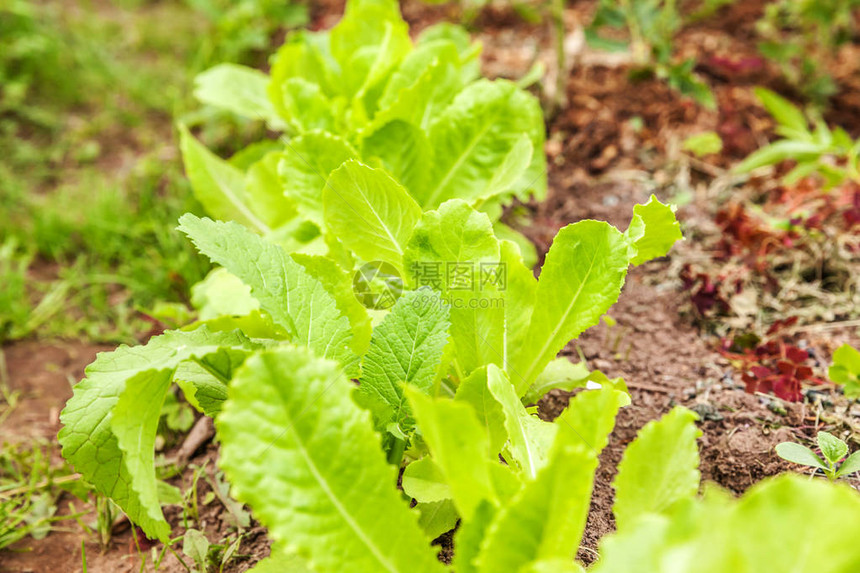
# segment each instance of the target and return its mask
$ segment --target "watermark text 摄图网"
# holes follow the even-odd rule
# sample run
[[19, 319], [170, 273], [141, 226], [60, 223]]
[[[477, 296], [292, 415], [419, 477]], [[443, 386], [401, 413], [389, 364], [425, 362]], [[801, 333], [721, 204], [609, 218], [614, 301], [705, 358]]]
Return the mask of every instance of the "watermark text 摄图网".
[[[504, 304], [503, 292], [507, 289], [507, 268], [504, 262], [473, 261], [469, 262], [451, 261], [414, 261], [406, 270], [409, 276], [409, 287], [418, 290], [425, 289], [439, 292], [442, 296], [420, 296], [413, 299], [413, 305], [434, 304], [443, 304], [453, 309], [487, 309], [502, 308]], [[372, 261], [361, 266], [353, 276], [353, 291], [358, 301], [368, 309], [384, 310], [392, 307], [407, 287], [397, 268], [389, 263], [381, 261]]]

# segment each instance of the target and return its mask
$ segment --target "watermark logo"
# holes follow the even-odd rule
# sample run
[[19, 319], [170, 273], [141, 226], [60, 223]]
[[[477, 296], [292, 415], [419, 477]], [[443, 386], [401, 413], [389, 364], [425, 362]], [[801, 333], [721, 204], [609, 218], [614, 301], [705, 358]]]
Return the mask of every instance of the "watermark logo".
[[436, 290], [459, 291], [477, 291], [482, 292], [491, 290], [504, 291], [506, 287], [506, 262], [437, 262], [419, 261], [412, 264], [410, 270], [413, 283], [418, 287], [427, 286]]
[[365, 264], [356, 271], [353, 278], [353, 290], [358, 301], [368, 309], [383, 310], [391, 308], [401, 296], [404, 288], [403, 280], [396, 268], [387, 262], [375, 261]]

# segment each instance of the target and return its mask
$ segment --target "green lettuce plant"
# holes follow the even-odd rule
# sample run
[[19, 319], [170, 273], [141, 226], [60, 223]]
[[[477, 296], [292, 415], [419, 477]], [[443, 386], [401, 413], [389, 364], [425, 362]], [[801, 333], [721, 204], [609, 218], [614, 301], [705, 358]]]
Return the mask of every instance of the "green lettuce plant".
[[783, 442], [776, 446], [776, 453], [782, 458], [791, 462], [809, 467], [816, 471], [820, 470], [832, 481], [860, 471], [860, 452], [856, 452], [846, 458], [849, 450], [848, 445], [842, 440], [827, 432], [821, 431], [817, 433], [817, 442], [824, 459], [817, 455], [809, 448], [793, 442]]
[[[350, 285], [350, 274], [335, 260], [317, 255], [293, 254], [236, 223], [183, 216], [180, 229], [191, 237], [198, 249], [243, 283], [258, 306], [249, 305], [247, 315], [221, 315], [157, 337], [142, 347], [124, 347], [99, 357], [89, 368], [61, 416], [63, 454], [87, 480], [116, 502], [148, 535], [166, 540], [169, 529], [161, 513], [153, 454], [157, 424], [166, 392], [175, 381], [191, 403], [206, 415], [217, 416], [223, 407], [228, 386], [245, 359], [269, 347], [305, 347], [312, 355], [338, 364], [344, 376], [360, 382], [356, 401], [371, 414], [384, 452], [395, 466], [417, 445], [415, 414], [406, 396], [406, 387], [430, 396], [455, 395], [465, 381], [493, 367], [505, 373], [509, 403], [517, 403], [533, 386], [532, 397], [554, 386], [540, 375], [559, 371], [551, 363], [563, 346], [597, 321], [618, 298], [628, 266], [665, 254], [680, 235], [672, 210], [654, 199], [635, 208], [632, 223], [624, 233], [605, 223], [584, 220], [561, 229], [549, 252], [539, 280], [523, 263], [515, 244], [495, 238], [490, 218], [461, 200], [450, 200], [431, 212], [403, 206], [412, 200], [389, 177], [381, 187], [343, 186], [354, 194], [334, 196], [323, 210], [326, 229], [338, 229], [341, 209], [374, 212], [366, 228], [335, 231], [346, 246], [365, 260], [381, 260], [404, 271], [419, 263], [506, 264], [506, 283], [463, 289], [446, 278], [434, 286], [421, 285], [407, 274], [407, 290], [390, 310], [374, 313], [378, 324], [374, 329], [367, 309], [359, 304]], [[357, 182], [380, 172], [356, 162], [342, 167]], [[561, 377], [560, 384], [571, 387], [570, 377]], [[492, 297], [494, 304], [479, 304]]]
[[[628, 401], [625, 393], [609, 388], [581, 392], [554, 423], [544, 422], [505, 400], [505, 374], [493, 366], [453, 398], [433, 398], [410, 387], [406, 392], [429, 454], [408, 465], [402, 479], [404, 492], [417, 503], [412, 509], [394, 488], [398, 474], [379, 451], [370, 416], [349, 397], [350, 385], [334, 363], [314, 358], [305, 350], [282, 347], [262, 352], [246, 362], [234, 380], [218, 426], [224, 445], [222, 463], [240, 499], [250, 504], [275, 541], [272, 555], [254, 571], [325, 571], [581, 572], [585, 569], [574, 561], [586, 522], [598, 455], [607, 442], [618, 409]], [[797, 568], [846, 573], [860, 565], [860, 553], [852, 542], [853, 528], [860, 524], [860, 498], [849, 488], [785, 476], [758, 485], [740, 500], [713, 488], [698, 498], [699, 484], [696, 415], [679, 407], [659, 421], [649, 423], [626, 450], [614, 483], [617, 532], [602, 541], [599, 561], [590, 570], [597, 572], [737, 571], [742, 573]], [[453, 562], [448, 566], [437, 562], [429, 540], [455, 526]], [[804, 542], [785, 544], [788, 537]]]
[[[237, 499], [250, 505], [275, 542], [273, 554], [254, 571], [583, 571], [573, 560], [585, 525], [598, 455], [607, 443], [618, 409], [630, 401], [622, 384], [553, 360], [569, 340], [596, 323], [617, 299], [628, 267], [665, 254], [680, 235], [672, 210], [654, 199], [638, 207], [626, 232], [596, 221], [581, 221], [559, 230], [537, 280], [525, 266], [514, 244], [495, 237], [489, 217], [457, 199], [430, 211], [403, 209], [399, 188], [390, 185], [363, 195], [379, 217], [369, 227], [344, 236], [346, 249], [406, 270], [415, 262], [506, 263], [506, 282], [482, 292], [462, 290], [449, 279], [429, 286], [406, 274], [407, 287], [391, 308], [370, 316], [350, 290], [348, 275], [336, 259], [293, 253], [234, 222], [218, 222], [186, 215], [180, 225], [201, 251], [243, 283], [254, 302], [243, 315], [221, 315], [157, 337], [145, 345], [99, 355], [61, 414], [63, 454], [90, 484], [115, 501], [146, 534], [168, 542], [169, 527], [162, 514], [153, 449], [162, 402], [172, 382], [178, 384], [191, 404], [215, 419], [222, 448], [221, 463]], [[739, 502], [714, 492], [700, 499], [695, 414], [677, 408], [661, 421], [649, 424], [626, 452], [615, 481], [618, 534], [606, 540], [595, 571], [654, 571], [683, 570], [760, 571], [775, 542], [759, 532], [772, 519], [792, 524], [828, 552], [815, 556], [817, 571], [851, 571], [860, 557], [845, 538], [860, 514], [855, 492], [785, 479], [763, 485]], [[580, 392], [554, 423], [541, 421], [526, 405], [552, 387], [554, 377], [565, 389], [599, 380], [599, 389]], [[438, 562], [429, 541], [458, 524], [453, 565]], [[339, 196], [323, 209], [325, 228], [337, 228]], [[794, 545], [784, 557], [811, 568], [811, 554]], [[821, 532], [820, 523], [834, 523], [846, 524], [833, 539]], [[500, 297], [500, 305], [469, 304], [485, 297]], [[356, 163], [348, 168], [367, 176], [369, 167]], [[809, 520], [808, 515], [828, 515], [830, 520]], [[402, 495], [395, 487], [402, 467]]]
[[[333, 171], [350, 159], [384, 170], [425, 211], [435, 209], [449, 199], [459, 198], [489, 214], [495, 223], [512, 196], [542, 198], [546, 191], [543, 115], [537, 99], [510, 81], [480, 79], [479, 48], [462, 28], [444, 23], [425, 30], [414, 42], [394, 0], [349, 0], [342, 20], [329, 31], [294, 31], [273, 57], [270, 74], [232, 64], [219, 65], [197, 76], [195, 94], [201, 102], [264, 122], [273, 130], [284, 133], [279, 140], [254, 143], [226, 162], [209, 151], [185, 129], [181, 129], [181, 145], [187, 172], [196, 196], [213, 218], [240, 222], [280, 243], [291, 252], [325, 253], [322, 205], [324, 190], [338, 189], [347, 173], [333, 178]], [[514, 234], [499, 223], [500, 233]]]

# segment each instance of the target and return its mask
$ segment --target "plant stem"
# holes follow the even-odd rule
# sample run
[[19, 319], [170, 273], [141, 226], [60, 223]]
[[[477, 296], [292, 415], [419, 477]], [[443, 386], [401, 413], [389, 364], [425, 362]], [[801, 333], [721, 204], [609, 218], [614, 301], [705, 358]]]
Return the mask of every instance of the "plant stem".
[[402, 461], [405, 449], [406, 444], [405, 440], [399, 438], [395, 438], [394, 444], [388, 455], [388, 462], [393, 465], [399, 467]]

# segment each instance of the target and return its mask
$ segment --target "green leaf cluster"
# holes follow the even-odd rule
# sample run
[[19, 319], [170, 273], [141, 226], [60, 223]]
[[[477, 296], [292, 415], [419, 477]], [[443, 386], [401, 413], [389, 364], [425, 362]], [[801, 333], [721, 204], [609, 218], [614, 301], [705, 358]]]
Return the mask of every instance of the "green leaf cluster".
[[777, 122], [776, 133], [782, 138], [754, 152], [734, 168], [738, 173], [746, 173], [762, 167], [778, 165], [785, 161], [793, 161], [796, 165], [781, 178], [784, 184], [792, 186], [807, 176], [819, 176], [828, 188], [839, 185], [846, 181], [860, 181], [860, 140], [853, 140], [841, 126], [832, 129], [819, 117], [810, 118], [786, 99], [765, 88], [756, 88], [755, 93], [766, 109]]
[[[435, 399], [410, 386], [406, 392], [429, 454], [407, 465], [402, 480], [403, 490], [415, 504], [412, 510], [395, 490], [396, 475], [377, 448], [368, 414], [348, 398], [348, 386], [333, 364], [288, 347], [265, 351], [246, 363], [233, 385], [219, 428], [224, 444], [224, 464], [240, 499], [251, 504], [278, 544], [267, 566], [293, 567], [298, 559], [311, 571], [447, 571], [451, 572], [542, 571], [557, 573], [586, 570], [574, 561], [587, 519], [598, 454], [606, 444], [619, 408], [628, 402], [624, 393], [608, 388], [578, 394], [554, 423], [541, 421], [504, 397], [511, 387], [497, 367], [490, 365], [470, 382], [468, 394]], [[591, 569], [597, 573], [637, 571], [660, 573], [691, 570], [713, 572], [805, 569], [848, 573], [860, 565], [860, 554], [850, 536], [860, 523], [860, 497], [849, 488], [787, 476], [764, 481], [738, 500], [721, 491], [708, 488], [700, 498], [696, 414], [680, 407], [642, 429], [625, 453], [615, 481], [617, 532], [601, 541], [600, 557]], [[448, 568], [435, 561], [428, 541], [456, 524], [453, 562]], [[333, 415], [338, 424], [323, 423], [318, 416]], [[342, 391], [324, 392], [332, 383]]]
[[817, 435], [817, 441], [822, 457], [818, 456], [808, 447], [792, 442], [784, 442], [777, 445], [776, 452], [780, 457], [793, 463], [810, 467], [816, 471], [820, 470], [831, 480], [849, 476], [854, 473], [860, 471], [860, 451], [847, 456], [849, 449], [847, 443], [826, 431], [819, 431]]
[[[321, 254], [331, 250], [322, 237], [328, 232], [337, 234], [345, 224], [356, 230], [375, 222], [372, 212], [347, 210], [329, 215], [332, 203], [347, 202], [355, 186], [368, 193], [380, 193], [379, 185], [402, 188], [400, 201], [389, 206], [413, 213], [435, 209], [449, 199], [460, 198], [498, 220], [502, 206], [513, 198], [542, 198], [546, 193], [545, 130], [539, 100], [510, 81], [481, 79], [478, 58], [481, 50], [461, 27], [443, 23], [425, 30], [413, 41], [395, 0], [349, 0], [343, 18], [330, 30], [315, 32], [301, 30], [289, 34], [284, 45], [272, 57], [270, 74], [234, 64], [220, 64], [197, 76], [195, 95], [202, 102], [247, 118], [264, 121], [272, 130], [284, 132], [280, 140], [254, 143], [227, 162], [209, 151], [185, 129], [180, 130], [183, 158], [195, 195], [212, 218], [239, 222], [272, 239], [291, 252]], [[347, 166], [355, 160], [386, 175], [385, 183]], [[403, 228], [412, 229], [408, 217]]]
[[[215, 418], [223, 450], [222, 465], [239, 500], [252, 506], [277, 543], [269, 568], [287, 555], [293, 568], [360, 571], [445, 570], [429, 549], [429, 539], [468, 519], [458, 559], [464, 570], [505, 570], [507, 562], [539, 569], [572, 558], [584, 526], [593, 472], [618, 408], [628, 400], [622, 383], [559, 361], [557, 353], [605, 314], [618, 298], [629, 267], [666, 254], [681, 235], [672, 208], [655, 199], [636, 207], [626, 232], [593, 220], [565, 226], [555, 239], [537, 280], [508, 230], [497, 223], [501, 200], [543, 184], [542, 121], [535, 100], [510, 83], [476, 80], [475, 52], [457, 27], [433, 28], [413, 45], [395, 4], [389, 0], [350, 1], [343, 20], [332, 31], [291, 36], [275, 61], [270, 78], [235, 65], [210, 71], [199, 80], [200, 97], [235, 112], [243, 110], [287, 131], [286, 150], [255, 144], [229, 161], [220, 160], [183, 129], [182, 146], [188, 174], [200, 198], [218, 221], [185, 214], [178, 227], [219, 269], [193, 290], [201, 320], [187, 327], [98, 357], [61, 414], [63, 454], [89, 482], [111, 499], [150, 537], [168, 538], [154, 456], [155, 433], [166, 395], [175, 382], [198, 411]], [[559, 423], [540, 421], [525, 405], [552, 389], [587, 386], [601, 389], [584, 393]], [[394, 305], [365, 308], [354, 291], [356, 279], [379, 280], [364, 271], [384, 264]], [[541, 535], [509, 557], [512, 530], [540, 523]], [[411, 510], [393, 486], [404, 463], [403, 484], [419, 503]], [[554, 508], [549, 493], [563, 491], [571, 482], [579, 494]], [[452, 266], [466, 268], [466, 275], [449, 272]]]
[[[495, 238], [489, 218], [459, 199], [427, 212], [416, 210], [410, 233], [402, 208], [403, 188], [356, 161], [343, 169], [356, 182], [354, 199], [379, 216], [374, 227], [344, 237], [353, 251], [386, 258], [403, 269], [420, 260], [510, 264], [505, 284], [486, 288], [505, 303], [495, 308], [460, 304], [487, 294], [459, 290], [449, 276], [433, 287], [411, 283], [393, 306], [371, 320], [350, 302], [339, 263], [327, 257], [293, 254], [235, 222], [218, 222], [186, 215], [179, 226], [203, 252], [246, 286], [246, 316], [222, 315], [152, 339], [148, 344], [99, 355], [63, 412], [62, 451], [89, 483], [111, 498], [149, 535], [167, 540], [153, 452], [158, 416], [171, 383], [176, 382], [193, 405], [216, 418], [223, 468], [237, 500], [249, 504], [275, 542], [273, 553], [257, 570], [299, 571], [558, 572], [585, 570], [574, 561], [587, 520], [598, 457], [607, 444], [619, 409], [630, 402], [622, 383], [559, 362], [555, 355], [568, 341], [599, 320], [617, 298], [628, 266], [664, 255], [680, 235], [671, 208], [654, 200], [637, 207], [625, 233], [597, 221], [581, 221], [560, 230], [537, 280], [523, 263], [515, 245]], [[790, 523], [817, 547], [816, 570], [852, 572], [860, 562], [860, 554], [843, 536], [859, 518], [857, 493], [844, 488], [784, 478], [762, 485], [738, 502], [717, 491], [699, 497], [696, 415], [679, 407], [643, 429], [627, 449], [614, 482], [617, 533], [604, 541], [594, 571], [761, 571], [774, 557], [774, 540], [761, 532]], [[539, 419], [522, 396], [539, 397], [555, 384], [569, 388], [599, 381], [597, 388], [579, 392], [554, 423]], [[429, 542], [458, 524], [452, 566], [440, 564]], [[779, 561], [807, 563], [811, 552], [799, 543], [780, 550]], [[836, 517], [845, 526], [834, 539], [821, 531], [824, 521], [806, 516]], [[326, 224], [336, 221], [337, 208], [322, 211]], [[400, 468], [403, 495], [396, 488]]]
[[756, 30], [760, 37], [759, 52], [779, 66], [784, 78], [813, 104], [820, 108], [825, 106], [829, 98], [838, 91], [838, 87], [828, 71], [838, 56], [839, 47], [850, 41], [856, 31], [856, 12], [860, 4], [859, 0], [831, 0], [820, 2], [780, 0], [766, 4], [762, 17], [756, 22]]
[[[100, 357], [90, 368], [63, 412], [60, 438], [65, 456], [87, 480], [112, 499], [150, 536], [165, 539], [168, 531], [160, 509], [153, 452], [158, 419], [171, 382], [179, 384], [189, 402], [208, 416], [221, 414], [235, 372], [248, 356], [268, 347], [306, 348], [315, 357], [332, 361], [344, 377], [358, 381], [355, 402], [370, 414], [383, 453], [395, 465], [422, 452], [424, 440], [411, 392], [428, 397], [453, 394], [472, 404], [485, 404], [488, 431], [494, 436], [483, 451], [502, 448], [513, 466], [534, 477], [550, 458], [549, 443], [555, 432], [526, 412], [521, 398], [529, 391], [537, 398], [556, 385], [567, 388], [597, 380], [593, 374], [574, 378], [552, 362], [566, 343], [597, 322], [618, 297], [628, 266], [665, 254], [680, 235], [671, 208], [655, 200], [635, 208], [630, 228], [624, 233], [604, 223], [585, 221], [565, 227], [555, 240], [538, 281], [524, 264], [516, 246], [495, 237], [489, 217], [457, 199], [423, 213], [395, 182], [382, 171], [354, 161], [342, 166], [334, 176], [351, 178], [349, 205], [336, 195], [323, 211], [326, 228], [338, 229], [344, 260], [384, 260], [400, 270], [422, 262], [507, 265], [506, 283], [461, 290], [447, 276], [435, 287], [411, 284], [391, 309], [371, 315], [355, 298], [346, 269], [334, 258], [292, 253], [235, 222], [212, 221], [186, 214], [179, 225], [201, 252], [224, 269], [194, 294], [207, 299], [211, 315], [183, 330], [169, 332], [138, 348], [125, 347]], [[370, 223], [365, 229], [349, 229], [343, 213], [350, 208], [366, 213]], [[454, 515], [448, 503], [424, 514], [429, 526], [439, 527], [439, 515]], [[232, 302], [216, 294], [226, 287]], [[509, 445], [502, 444], [505, 432], [513, 434]], [[494, 304], [481, 305], [490, 296]]]
[[[629, 51], [635, 66], [630, 75], [635, 79], [655, 75], [667, 83], [671, 88], [709, 108], [715, 108], [716, 102], [710, 88], [694, 71], [695, 59], [679, 61], [675, 56], [674, 39], [684, 25], [684, 18], [675, 0], [640, 0], [619, 2], [614, 0], [600, 0], [597, 10], [591, 23], [585, 30], [586, 40], [592, 47], [608, 51]], [[618, 30], [626, 31], [627, 39], [618, 39]]]

